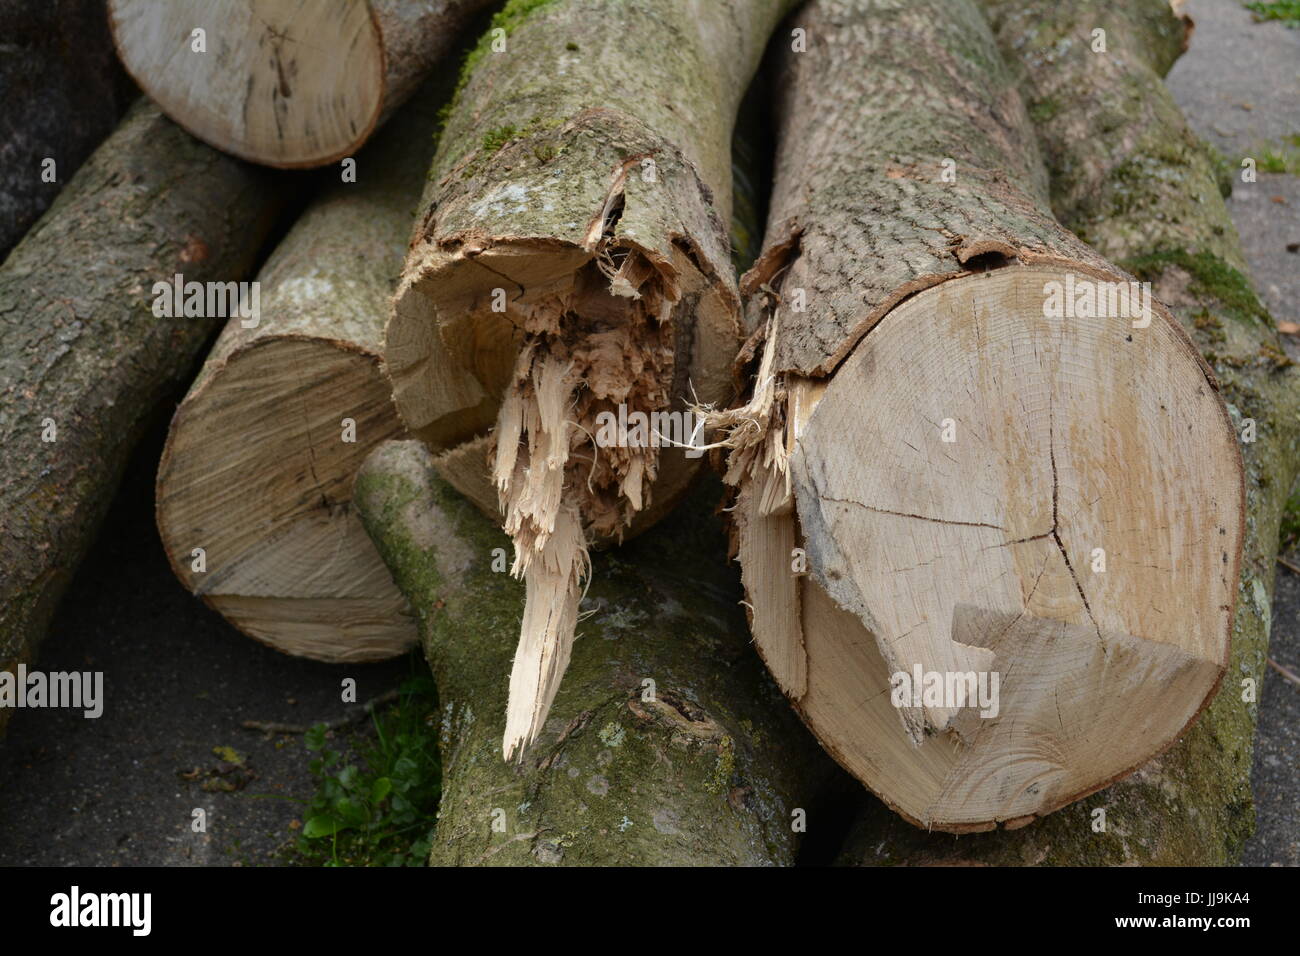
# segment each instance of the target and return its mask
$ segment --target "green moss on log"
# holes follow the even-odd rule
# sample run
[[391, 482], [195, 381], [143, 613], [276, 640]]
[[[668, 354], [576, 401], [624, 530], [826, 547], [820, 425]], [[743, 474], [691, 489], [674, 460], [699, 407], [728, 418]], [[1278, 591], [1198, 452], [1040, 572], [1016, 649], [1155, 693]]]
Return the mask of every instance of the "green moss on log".
[[394, 442], [377, 449], [358, 475], [354, 496], [365, 525], [414, 609], [442, 703], [443, 797], [431, 860], [434, 864], [711, 864], [755, 865], [792, 863], [800, 835], [791, 830], [792, 811], [810, 807], [822, 783], [837, 773], [797, 722], [749, 648], [733, 570], [725, 568], [720, 529], [707, 501], [697, 501], [683, 513], [615, 554], [599, 556], [573, 656], [544, 732], [519, 766], [503, 762], [500, 749], [508, 678], [521, 608], [521, 586], [504, 571], [510, 541], [494, 525], [435, 476], [427, 452], [416, 442]]

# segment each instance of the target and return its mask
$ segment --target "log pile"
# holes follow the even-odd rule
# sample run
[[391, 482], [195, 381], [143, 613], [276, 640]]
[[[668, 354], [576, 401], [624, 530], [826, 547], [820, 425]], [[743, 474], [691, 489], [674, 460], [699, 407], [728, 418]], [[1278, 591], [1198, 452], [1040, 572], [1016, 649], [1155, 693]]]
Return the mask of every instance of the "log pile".
[[[108, 0], [108, 19], [122, 63], [146, 94], [0, 267], [0, 670], [30, 661], [143, 427], [170, 398], [180, 398], [157, 472], [160, 540], [181, 583], [249, 635], [284, 652], [331, 663], [380, 660], [419, 645], [437, 681], [442, 709], [443, 795], [431, 862], [446, 864], [793, 864], [807, 819], [847, 782], [862, 799], [841, 863], [1230, 863], [1248, 829], [1251, 708], [1242, 703], [1240, 674], [1262, 680], [1279, 517], [1300, 463], [1300, 386], [1253, 294], [1211, 163], [1162, 85], [1190, 29], [1163, 0], [626, 0], [509, 0], [455, 73], [455, 53], [487, 0], [323, 2]], [[734, 134], [745, 91], [772, 125], [767, 219], [731, 231]], [[743, 278], [730, 257], [742, 235], [764, 238]], [[1124, 839], [1084, 841], [1103, 808]], [[744, 196], [741, 217], [764, 212], [762, 197]]]

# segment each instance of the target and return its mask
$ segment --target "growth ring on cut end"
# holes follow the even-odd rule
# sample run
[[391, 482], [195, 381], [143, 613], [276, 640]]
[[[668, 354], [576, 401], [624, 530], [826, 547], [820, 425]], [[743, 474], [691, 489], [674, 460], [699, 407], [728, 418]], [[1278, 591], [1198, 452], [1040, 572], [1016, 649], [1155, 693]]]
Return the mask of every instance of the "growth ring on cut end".
[[[800, 425], [791, 462], [797, 517], [810, 572], [798, 581], [798, 618], [806, 651], [806, 690], [796, 703], [815, 733], [842, 764], [904, 816], [923, 826], [960, 832], [1028, 822], [1120, 778], [1175, 742], [1210, 700], [1226, 667], [1243, 535], [1243, 477], [1237, 438], [1224, 406], [1191, 344], [1161, 306], [1149, 301], [1150, 313], [1094, 318], [1069, 312], [1086, 307], [1084, 283], [1108, 296], [1107, 277], [1035, 264], [1007, 267], [937, 285], [901, 303], [859, 342]], [[956, 707], [953, 692], [924, 696], [933, 674], [954, 690], [967, 673], [999, 682], [995, 707]], [[1062, 317], [1049, 316], [1054, 288], [1069, 299]]]
[[[317, 167], [352, 154], [366, 139], [379, 120], [385, 94], [385, 49], [368, 3], [349, 0], [315, 0], [311, 3], [250, 0], [109, 0], [109, 16], [118, 52], [130, 75], [167, 115], [200, 139], [228, 153], [256, 163], [285, 168]], [[196, 50], [201, 29], [203, 52]]]

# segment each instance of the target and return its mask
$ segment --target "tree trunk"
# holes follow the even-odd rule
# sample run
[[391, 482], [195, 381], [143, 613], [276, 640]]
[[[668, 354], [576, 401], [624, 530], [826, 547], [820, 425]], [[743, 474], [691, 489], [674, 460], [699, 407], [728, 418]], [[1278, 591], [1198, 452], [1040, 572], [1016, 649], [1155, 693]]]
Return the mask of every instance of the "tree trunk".
[[728, 479], [738, 484], [737, 537], [757, 646], [809, 726], [842, 765], [917, 826], [956, 832], [1021, 826], [1104, 786], [1174, 743], [1207, 704], [1226, 667], [1243, 523], [1241, 461], [1230, 420], [1207, 367], [1173, 317], [1052, 219], [1032, 128], [987, 27], [973, 2], [817, 0], [799, 15], [810, 49], [784, 55], [776, 181], [764, 254], [744, 284], [770, 304], [755, 395], [749, 406], [720, 418], [733, 423]]
[[196, 136], [226, 152], [254, 162], [288, 168], [320, 166], [353, 155], [380, 124], [413, 93], [425, 75], [454, 52], [459, 31], [489, 0], [314, 0], [310, 3], [288, 3], [272, 0], [109, 0], [110, 21], [121, 60], [145, 92], [172, 118]]
[[[699, 463], [676, 450], [660, 455], [656, 427], [626, 436], [601, 429], [604, 416], [683, 412], [692, 395], [707, 404], [731, 399], [730, 365], [739, 337], [739, 302], [729, 261], [726, 223], [730, 212], [730, 137], [739, 101], [787, 0], [722, 0], [707, 5], [675, 0], [515, 2], [509, 3], [473, 54], [441, 143], [386, 337], [385, 356], [399, 412], [410, 431], [436, 449], [453, 449], [444, 475], [475, 502], [498, 498], [516, 547], [515, 572], [527, 579], [527, 597], [504, 746], [507, 756], [527, 743], [539, 729], [569, 653], [589, 543], [607, 543], [648, 525], [680, 498]], [[495, 463], [489, 473], [484, 436], [495, 424]]]
[[73, 0], [0, 0], [0, 98], [5, 104], [0, 116], [0, 262], [41, 214], [94, 148], [110, 133], [135, 95], [114, 54], [102, 5]]
[[[1158, 76], [1170, 67], [1179, 27], [1162, 0], [1122, 5], [1097, 0], [1061, 7], [1049, 0], [988, 3], [1000, 45], [1017, 69], [1046, 154], [1054, 158], [1053, 197], [1068, 226], [1078, 226], [1101, 253], [1118, 257], [1169, 304], [1212, 364], [1238, 429], [1253, 419], [1257, 440], [1242, 442], [1246, 479], [1246, 532], [1228, 675], [1202, 719], [1173, 748], [1144, 765], [1136, 774], [1029, 828], [953, 839], [899, 827], [879, 804], [864, 808], [842, 855], [845, 862], [863, 864], [910, 862], [1067, 865], [1222, 865], [1234, 862], [1254, 826], [1249, 777], [1256, 712], [1256, 688], [1263, 687], [1280, 514], [1300, 462], [1300, 377], [1282, 356], [1271, 321], [1236, 265], [1243, 259], [1209, 159], [1191, 133]], [[1088, 40], [1095, 28], [1105, 29], [1109, 51], [1102, 70]]]
[[[388, 658], [408, 649], [417, 637], [403, 600], [350, 506], [354, 473], [373, 447], [402, 433], [380, 365], [384, 323], [417, 203], [434, 148], [438, 107], [451, 90], [449, 82], [433, 82], [358, 158], [355, 182], [341, 181], [307, 209], [261, 271], [261, 320], [254, 328], [232, 318], [173, 420], [158, 476], [158, 523], [164, 546], [181, 581], [240, 629], [282, 651], [325, 661], [362, 661]], [[189, 556], [196, 545], [206, 549], [206, 568], [197, 573]]]
[[[202, 345], [223, 319], [219, 316], [160, 318], [151, 313], [152, 285], [182, 273], [186, 281], [231, 280], [246, 275], [288, 194], [284, 182], [201, 145], [146, 104], [137, 104], [121, 125], [72, 179], [54, 204], [0, 268], [0, 445], [5, 450], [0, 478], [0, 670], [31, 660], [56, 604], [103, 517], [132, 446], [158, 404], [182, 382]], [[0, 709], [0, 728], [9, 713]]]
[[824, 822], [812, 801], [834, 769], [799, 725], [750, 653], [733, 577], [724, 564], [717, 522], [708, 513], [716, 488], [688, 504], [661, 527], [607, 558], [599, 557], [588, 599], [600, 610], [585, 624], [551, 717], [519, 765], [499, 759], [509, 670], [521, 589], [504, 571], [508, 538], [436, 475], [430, 457], [420, 442], [388, 442], [374, 451], [358, 474], [354, 498], [362, 520], [414, 609], [427, 658], [437, 680], [442, 710], [442, 795], [431, 865], [755, 865], [792, 863], [803, 827]]

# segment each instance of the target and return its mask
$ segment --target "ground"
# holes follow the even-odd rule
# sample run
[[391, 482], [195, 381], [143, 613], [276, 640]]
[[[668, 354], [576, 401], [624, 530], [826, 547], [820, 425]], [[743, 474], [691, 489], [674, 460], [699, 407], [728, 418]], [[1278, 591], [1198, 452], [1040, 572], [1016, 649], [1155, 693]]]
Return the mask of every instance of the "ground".
[[[1257, 290], [1277, 321], [1300, 322], [1300, 149], [1300, 25], [1258, 21], [1236, 0], [1191, 0], [1186, 7], [1196, 23], [1191, 47], [1169, 72], [1168, 86], [1196, 132], [1220, 151], [1234, 170], [1234, 190], [1228, 201]], [[1243, 863], [1250, 865], [1300, 865], [1300, 687], [1270, 668], [1261, 692], [1260, 717], [1252, 777], [1257, 806], [1257, 832], [1245, 849]], [[1272, 620], [1270, 658], [1300, 673], [1300, 576], [1279, 566]], [[1255, 184], [1241, 183], [1241, 161], [1250, 156], [1262, 171], [1269, 156], [1284, 163], [1289, 172], [1258, 172]], [[1291, 356], [1300, 360], [1300, 336], [1283, 336]], [[1292, 552], [1290, 561], [1300, 567], [1300, 555]]]
[[[192, 865], [269, 863], [293, 836], [312, 785], [301, 735], [266, 736], [240, 727], [245, 720], [309, 724], [345, 716], [340, 689], [343, 678], [356, 678], [361, 702], [392, 688], [421, 664], [415, 658], [364, 666], [326, 665], [285, 657], [241, 635], [182, 589], [168, 567], [153, 522], [153, 478], [164, 435], [161, 425], [141, 444], [100, 538], [77, 575], [35, 666], [45, 671], [102, 669], [107, 700], [103, 717], [92, 721], [68, 711], [19, 711], [0, 745], [0, 865]], [[1300, 172], [1300, 110], [1300, 30], [1281, 23], [1255, 23], [1237, 0], [1190, 0], [1189, 9], [1197, 24], [1192, 47], [1170, 73], [1170, 86], [1194, 127], [1238, 168], [1242, 157], [1295, 154], [1291, 173], [1261, 173], [1253, 186], [1238, 182], [1230, 203], [1257, 286], [1278, 320], [1300, 321]], [[1271, 669], [1263, 686], [1254, 776], [1259, 825], [1242, 862], [1251, 865], [1300, 865], [1300, 688]], [[1279, 567], [1270, 655], [1293, 671], [1300, 671], [1300, 576]], [[192, 831], [193, 809], [206, 810], [206, 834]], [[245, 761], [241, 767], [230, 762], [227, 746]]]

